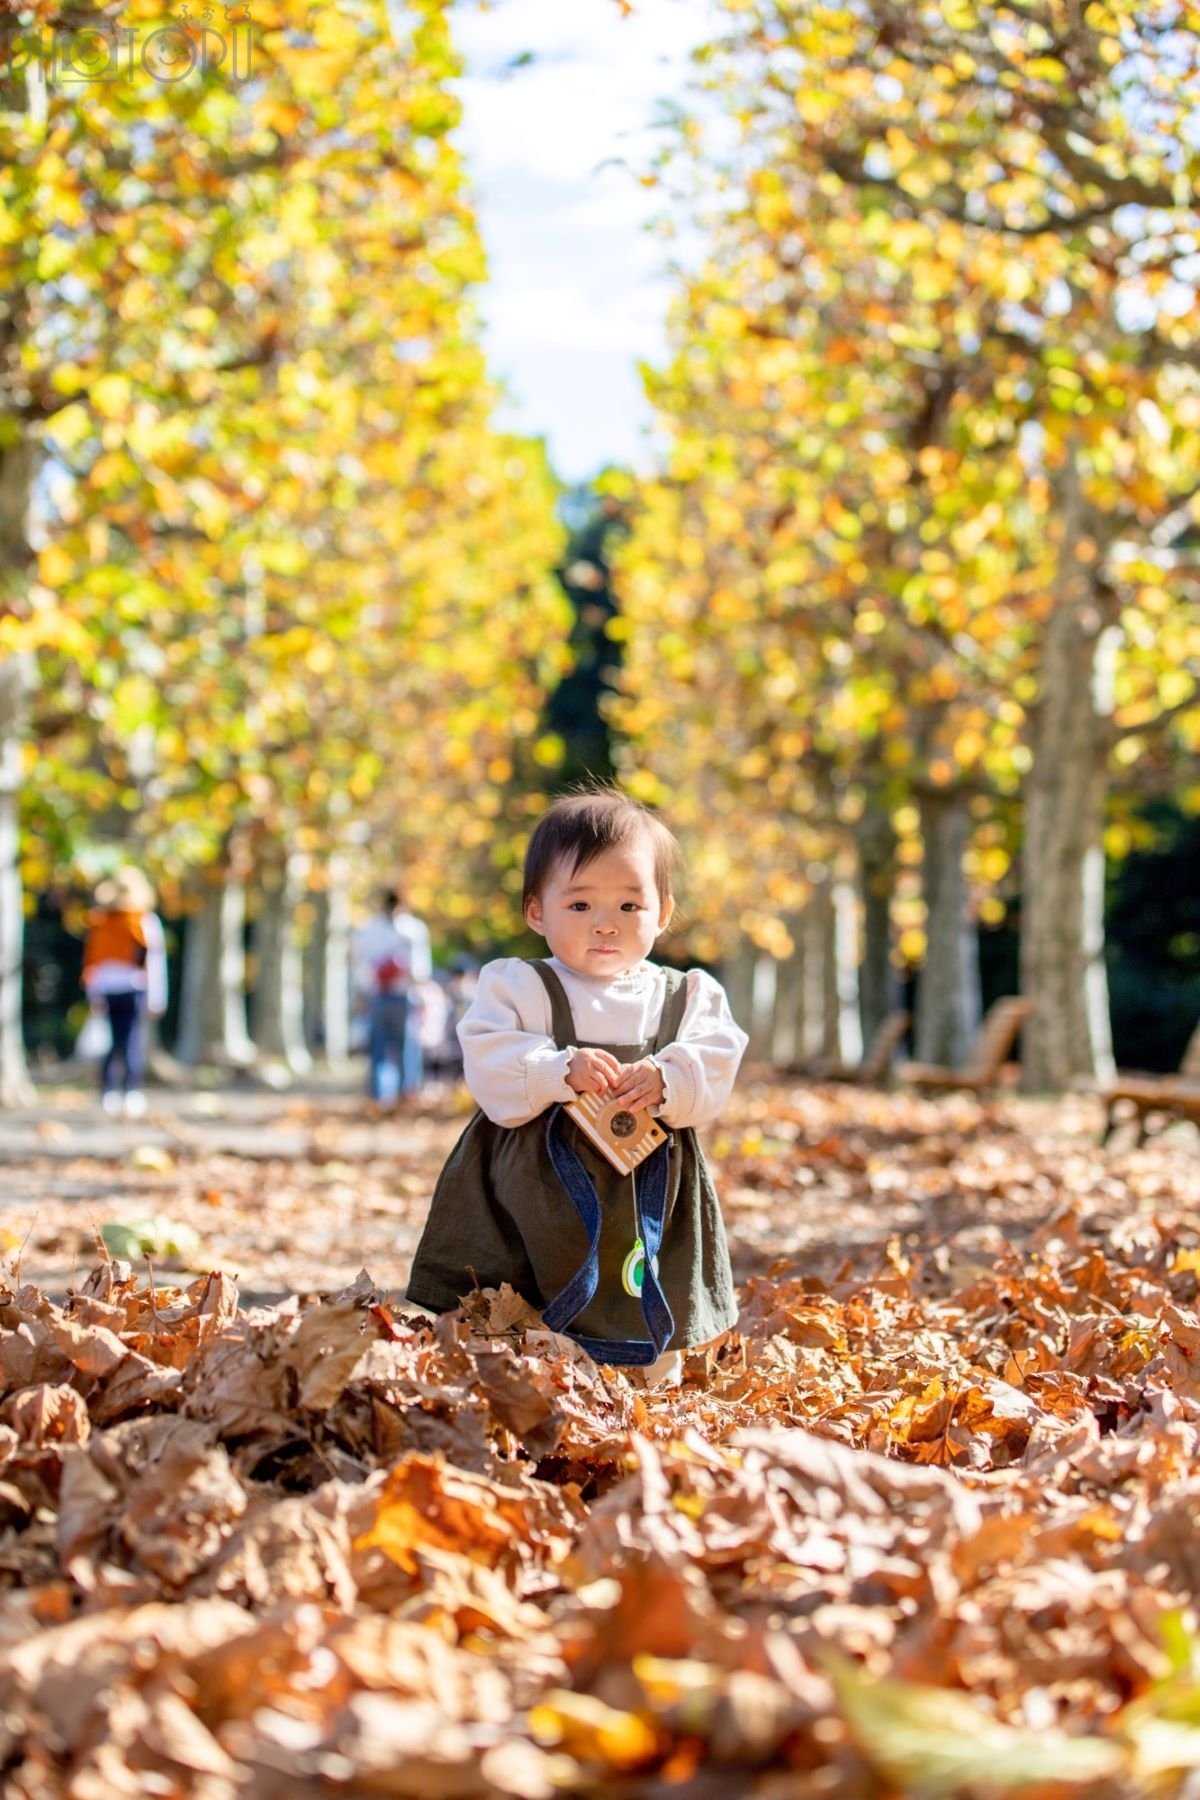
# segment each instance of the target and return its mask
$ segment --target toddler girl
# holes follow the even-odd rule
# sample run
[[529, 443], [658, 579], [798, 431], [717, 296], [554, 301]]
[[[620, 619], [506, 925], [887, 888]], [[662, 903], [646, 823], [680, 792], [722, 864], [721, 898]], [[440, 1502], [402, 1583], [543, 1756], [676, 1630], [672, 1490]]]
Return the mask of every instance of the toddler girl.
[[[693, 1128], [716, 1118], [727, 1100], [747, 1042], [717, 981], [697, 968], [684, 974], [645, 960], [674, 912], [670, 877], [680, 854], [673, 836], [651, 813], [613, 788], [554, 801], [531, 835], [524, 868], [523, 915], [553, 953], [546, 959], [501, 958], [485, 965], [458, 1031], [467, 1085], [479, 1105], [441, 1172], [407, 1286], [408, 1300], [436, 1312], [451, 1310], [472, 1287], [510, 1283], [557, 1330], [569, 1332], [601, 1362], [643, 1366], [649, 1380], [680, 1378], [682, 1348], [704, 1343], [729, 1328], [737, 1317], [730, 1264], [718, 1202]], [[562, 1108], [587, 1092], [656, 1116], [668, 1138], [629, 1175], [619, 1174]]]

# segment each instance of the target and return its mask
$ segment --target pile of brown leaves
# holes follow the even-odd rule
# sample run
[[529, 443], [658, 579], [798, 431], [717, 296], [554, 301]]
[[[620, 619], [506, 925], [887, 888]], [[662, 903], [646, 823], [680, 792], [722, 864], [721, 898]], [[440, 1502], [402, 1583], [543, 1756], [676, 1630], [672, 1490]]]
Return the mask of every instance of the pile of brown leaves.
[[[682, 1389], [649, 1392], [550, 1333], [510, 1290], [484, 1291], [437, 1324], [387, 1303], [366, 1274], [339, 1296], [246, 1310], [223, 1274], [165, 1290], [108, 1261], [62, 1306], [16, 1281], [0, 1299], [0, 1765], [16, 1800], [328, 1795], [499, 1796], [815, 1796], [1180, 1793], [1200, 1763], [1200, 1473], [1200, 1240], [1192, 1214], [1139, 1202], [1126, 1186], [1123, 1210], [1059, 1192], [1057, 1214], [1019, 1242], [980, 1253], [979, 1230], [877, 1239], [840, 1263], [790, 1259], [749, 1279], [737, 1332], [688, 1360]], [[746, 1141], [728, 1153], [731, 1185], [747, 1207], [786, 1168], [836, 1161], [860, 1187], [871, 1166], [870, 1134], [811, 1142], [793, 1115], [795, 1157]], [[935, 1181], [939, 1158], [913, 1140], [911, 1175]]]

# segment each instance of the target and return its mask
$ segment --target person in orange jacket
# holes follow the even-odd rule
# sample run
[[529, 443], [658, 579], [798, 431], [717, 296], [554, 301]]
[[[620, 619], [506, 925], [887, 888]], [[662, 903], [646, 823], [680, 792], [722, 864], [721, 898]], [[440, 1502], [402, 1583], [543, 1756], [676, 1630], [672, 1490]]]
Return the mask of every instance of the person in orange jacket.
[[142, 1086], [145, 1060], [144, 1016], [161, 1017], [166, 1008], [167, 990], [165, 947], [162, 926], [154, 910], [154, 893], [144, 875], [134, 867], [125, 867], [98, 886], [84, 946], [83, 983], [93, 1011], [106, 1014], [112, 1039], [101, 1066], [102, 1105], [107, 1114], [140, 1117], [147, 1108]]

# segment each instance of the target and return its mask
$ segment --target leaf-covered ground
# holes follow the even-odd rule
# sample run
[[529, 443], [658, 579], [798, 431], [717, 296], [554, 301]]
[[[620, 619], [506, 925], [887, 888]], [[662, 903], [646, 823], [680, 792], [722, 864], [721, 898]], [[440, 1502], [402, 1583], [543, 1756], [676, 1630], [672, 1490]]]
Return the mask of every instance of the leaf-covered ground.
[[[235, 1155], [210, 1107], [76, 1155], [61, 1137], [4, 1170], [12, 1266], [0, 1313], [0, 1749], [4, 1793], [18, 1797], [233, 1796], [679, 1796], [1186, 1795], [1200, 1776], [1200, 1312], [1200, 1159], [1191, 1127], [1137, 1150], [1097, 1151], [1095, 1105], [916, 1099], [747, 1083], [710, 1145], [743, 1289], [739, 1328], [714, 1350], [690, 1356], [682, 1389], [649, 1391], [549, 1334], [510, 1292], [482, 1293], [436, 1325], [396, 1299], [435, 1170], [462, 1121], [451, 1096], [406, 1119], [367, 1125], [348, 1106], [277, 1103]], [[96, 1228], [153, 1215], [199, 1231], [206, 1274], [98, 1259]]]

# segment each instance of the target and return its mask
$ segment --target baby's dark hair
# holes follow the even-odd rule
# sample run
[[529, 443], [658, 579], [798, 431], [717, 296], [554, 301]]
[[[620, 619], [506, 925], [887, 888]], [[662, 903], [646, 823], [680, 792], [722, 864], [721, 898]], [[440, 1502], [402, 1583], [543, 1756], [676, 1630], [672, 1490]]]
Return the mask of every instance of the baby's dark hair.
[[539, 898], [550, 872], [560, 861], [566, 863], [571, 876], [606, 851], [644, 838], [652, 848], [657, 892], [661, 901], [672, 899], [672, 874], [682, 860], [679, 845], [667, 827], [648, 809], [613, 786], [603, 785], [556, 799], [538, 821], [528, 843], [524, 863], [522, 911], [533, 898]]

